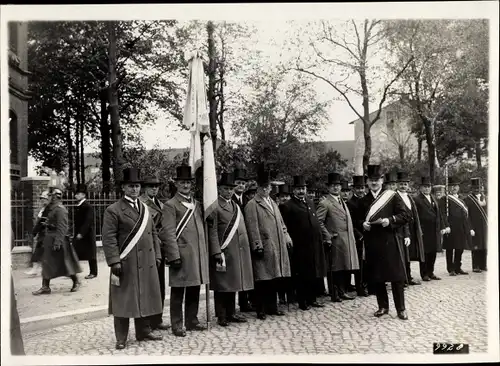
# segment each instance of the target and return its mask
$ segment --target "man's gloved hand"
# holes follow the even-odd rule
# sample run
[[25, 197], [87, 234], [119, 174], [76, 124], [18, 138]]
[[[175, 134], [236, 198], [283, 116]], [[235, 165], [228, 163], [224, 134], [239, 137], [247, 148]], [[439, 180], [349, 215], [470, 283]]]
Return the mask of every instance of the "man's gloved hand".
[[181, 268], [182, 262], [180, 257], [179, 259], [177, 259], [173, 261], [169, 262], [170, 266], [175, 269], [177, 269]]
[[362, 224], [365, 231], [370, 231], [371, 227], [371, 224], [368, 222], [363, 222], [363, 224]]
[[324, 248], [324, 249], [328, 251], [331, 250], [332, 244], [332, 242], [330, 241], [325, 241], [323, 242]]
[[120, 277], [122, 273], [122, 267], [121, 263], [116, 263], [111, 266], [111, 272], [116, 276]]
[[223, 261], [222, 258], [221, 253], [217, 253], [213, 255], [213, 258], [216, 264], [221, 265], [222, 265]]
[[263, 258], [264, 254], [264, 249], [262, 247], [258, 247], [254, 250], [255, 255], [259, 258]]
[[156, 259], [156, 264], [157, 268], [160, 267], [161, 263], [161, 259]]
[[384, 218], [383, 220], [382, 218], [381, 224], [383, 228], [384, 226], [384, 228], [388, 226], [389, 226], [390, 222], [388, 218]]
[[55, 251], [59, 251], [61, 248], [61, 244], [55, 244], [52, 246], [52, 250]]
[[411, 241], [409, 237], [405, 237], [407, 238], [404, 238], [404, 245], [408, 247], [410, 245]]

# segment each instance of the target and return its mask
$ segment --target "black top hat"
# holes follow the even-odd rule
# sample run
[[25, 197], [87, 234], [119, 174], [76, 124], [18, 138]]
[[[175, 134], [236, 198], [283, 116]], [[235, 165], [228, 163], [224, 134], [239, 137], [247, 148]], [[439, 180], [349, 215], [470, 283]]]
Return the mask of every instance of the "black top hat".
[[286, 184], [279, 186], [279, 190], [278, 194], [281, 195], [290, 195], [291, 192], [290, 185]]
[[221, 173], [221, 177], [218, 183], [219, 186], [228, 186], [233, 187], [237, 185], [234, 182], [234, 175], [231, 173], [223, 172], [225, 173]]
[[473, 188], [477, 188], [481, 187], [481, 178], [471, 178], [471, 187]]
[[380, 165], [368, 165], [367, 168], [367, 177], [373, 179], [377, 179], [382, 177], [383, 175], [382, 170]]
[[190, 166], [186, 165], [181, 165], [176, 168], [176, 170], [177, 176], [173, 179], [178, 180], [193, 180], [194, 178], [192, 177], [191, 168]]
[[365, 179], [364, 176], [353, 176], [353, 186], [356, 187], [364, 187], [365, 183]]
[[394, 172], [388, 172], [390, 173], [386, 173], [384, 179], [384, 183], [396, 183], [398, 180], [397, 174]]
[[432, 185], [431, 182], [431, 180], [429, 176], [422, 176], [421, 179], [421, 185], [424, 186], [428, 185], [428, 186]]
[[401, 172], [397, 172], [397, 181], [400, 182], [409, 182], [410, 180], [408, 173], [403, 171], [399, 171]]
[[328, 176], [328, 180], [327, 185], [338, 184], [342, 184], [341, 181], [341, 174], [339, 173], [333, 172], [335, 173], [329, 173]]
[[155, 177], [151, 176], [149, 176], [144, 179], [143, 184], [145, 186], [157, 186], [161, 185], [161, 183], [159, 179]]
[[122, 183], [142, 183], [141, 172], [141, 170], [137, 168], [125, 168], [123, 171], [123, 178]]
[[350, 191], [349, 184], [350, 183], [346, 180], [342, 180], [341, 182], [342, 186], [342, 191]]
[[257, 172], [257, 180], [256, 178], [257, 183], [259, 186], [263, 186], [269, 184], [270, 184], [271, 180], [272, 180], [271, 173], [270, 171], [266, 169], [261, 165], [258, 169]]
[[258, 187], [258, 185], [254, 183], [255, 184], [248, 185], [250, 186], [246, 189], [245, 193], [251, 193], [256, 191]]
[[75, 193], [82, 193], [87, 194], [87, 186], [84, 184], [78, 184], [76, 188]]
[[457, 177], [451, 176], [449, 177], [448, 178], [448, 185], [460, 185], [460, 182]]
[[273, 185], [271, 186], [272, 188], [270, 194], [274, 196], [278, 194], [279, 192], [279, 186], [277, 185]]
[[237, 180], [248, 180], [247, 175], [246, 177], [247, 173], [246, 170], [243, 169], [235, 168], [233, 174], [235, 182]]
[[307, 184], [304, 176], [294, 176], [293, 179], [293, 187], [303, 187], [307, 186]]

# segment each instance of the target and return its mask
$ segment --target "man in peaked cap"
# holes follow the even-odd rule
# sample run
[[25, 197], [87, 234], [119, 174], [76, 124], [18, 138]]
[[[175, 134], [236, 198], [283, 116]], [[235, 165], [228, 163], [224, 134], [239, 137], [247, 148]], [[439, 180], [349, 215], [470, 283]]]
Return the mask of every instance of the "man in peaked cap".
[[[142, 185], [144, 188], [144, 193], [138, 198], [146, 205], [147, 205], [157, 231], [159, 233], [161, 232], [162, 224], [162, 212], [164, 205], [157, 197], [161, 183], [159, 179], [153, 176], [151, 176], [144, 178]], [[166, 263], [164, 242], [163, 244], [160, 240], [160, 250], [162, 258], [159, 266], [158, 267], [158, 273], [160, 285], [160, 291], [162, 303], [162, 312], [158, 314], [154, 315], [150, 318], [150, 325], [153, 330], [166, 330], [170, 328], [170, 325], [163, 323], [163, 311], [166, 291], [165, 274], [165, 269]]]
[[405, 306], [404, 295], [404, 285], [406, 277], [406, 273], [403, 244], [397, 239], [396, 229], [406, 224], [409, 219], [409, 213], [400, 197], [392, 190], [382, 190], [383, 178], [380, 165], [368, 165], [367, 170], [369, 193], [359, 201], [359, 217], [362, 222], [366, 253], [366, 258], [370, 281], [374, 284], [379, 309], [375, 312], [373, 316], [380, 317], [389, 313], [389, 304], [386, 286], [386, 282], [391, 282], [391, 286], [398, 317], [403, 320], [408, 320]]
[[267, 315], [286, 315], [277, 308], [277, 292], [283, 278], [291, 277], [291, 271], [287, 248], [292, 246], [292, 241], [288, 233], [277, 204], [269, 198], [271, 190], [271, 173], [260, 165], [257, 176], [258, 189], [255, 197], [245, 205], [245, 218], [248, 234], [253, 255], [253, 267], [255, 286], [255, 304], [258, 318], [264, 320]]
[[85, 278], [90, 279], [97, 277], [98, 272], [96, 239], [94, 229], [94, 210], [91, 204], [87, 200], [87, 187], [83, 183], [77, 186], [75, 197], [77, 201], [77, 205], [75, 209], [74, 226], [75, 237], [74, 244], [75, 249], [78, 256], [79, 260], [88, 260], [90, 272]]
[[[200, 203], [192, 197], [193, 179], [191, 172], [191, 166], [182, 165], [177, 168], [176, 184], [177, 192], [174, 197], [165, 203], [162, 215], [162, 228], [160, 234], [160, 238], [165, 247], [165, 254], [166, 260], [169, 265], [169, 284], [171, 288], [170, 305], [170, 315], [173, 334], [180, 337], [186, 336], [186, 331], [202, 331], [207, 329], [198, 321], [198, 314], [200, 291], [200, 286], [209, 282], [209, 257], [214, 256], [216, 262], [220, 262], [220, 249], [214, 244], [218, 241], [213, 237], [210, 241], [206, 235], [216, 235], [215, 231], [208, 232]], [[183, 303], [185, 310], [185, 317], [183, 317]]]
[[125, 195], [105, 210], [103, 220], [102, 237], [103, 249], [107, 264], [111, 267], [111, 274], [109, 304], [109, 314], [114, 316], [114, 325], [116, 340], [116, 349], [120, 350], [125, 348], [128, 336], [130, 318], [134, 318], [136, 339], [140, 341], [151, 340], [162, 340], [161, 336], [154, 334], [149, 324], [149, 320], [151, 316], [162, 312], [162, 308], [159, 279], [157, 268], [161, 262], [160, 241], [152, 218], [146, 205], [139, 200], [142, 179], [140, 170], [135, 168], [126, 168], [123, 172], [123, 179], [120, 185]]
[[214, 292], [215, 310], [219, 325], [225, 327], [232, 323], [245, 323], [246, 319], [236, 314], [235, 303], [236, 292], [248, 291], [253, 289], [254, 285], [251, 252], [243, 214], [237, 203], [232, 199], [235, 182], [232, 173], [222, 173], [219, 183], [219, 195], [217, 209], [207, 218], [207, 225], [209, 233], [209, 240], [215, 240], [210, 245], [217, 249], [213, 262], [210, 266], [210, 287]]
[[293, 279], [300, 309], [304, 310], [308, 310], [312, 307], [323, 307], [323, 305], [317, 302], [315, 289], [318, 278], [324, 280], [326, 273], [326, 265], [321, 228], [313, 201], [307, 198], [307, 190], [304, 177], [300, 176], [294, 176], [293, 193], [290, 199], [280, 207], [284, 221], [294, 244], [293, 251], [291, 254], [291, 261], [293, 273]]
[[420, 285], [420, 282], [412, 278], [411, 273], [411, 261], [416, 261], [420, 263], [420, 268], [422, 268], [425, 258], [423, 242], [423, 237], [418, 212], [413, 197], [408, 194], [409, 184], [410, 180], [407, 172], [400, 171], [397, 173], [398, 185], [398, 194], [404, 203], [410, 214], [408, 222], [397, 230], [399, 237], [405, 244], [405, 251], [407, 276], [406, 283], [408, 285]]
[[487, 205], [486, 198], [482, 192], [481, 178], [471, 178], [471, 193], [463, 200], [469, 209], [469, 220], [472, 228], [475, 234], [472, 238], [472, 260], [473, 272], [479, 273], [487, 270], [487, 233], [488, 229], [487, 210]]
[[470, 226], [469, 215], [469, 210], [466, 204], [458, 195], [460, 187], [460, 182], [456, 177], [450, 176], [448, 179], [449, 194], [441, 198], [439, 202], [441, 211], [445, 213], [451, 232], [443, 236], [443, 247], [446, 251], [447, 269], [450, 276], [463, 275], [469, 274], [461, 268], [461, 262], [463, 251], [471, 249], [471, 238], [475, 233]]
[[355, 298], [348, 294], [346, 286], [348, 280], [351, 276], [351, 272], [359, 270], [359, 265], [354, 234], [354, 230], [350, 213], [345, 202], [340, 196], [342, 186], [340, 173], [329, 173], [327, 185], [330, 194], [318, 204], [317, 214], [322, 233], [322, 238], [324, 245], [327, 249], [328, 272], [327, 279], [332, 302], [339, 302], [343, 300], [351, 300]]
[[439, 205], [437, 198], [431, 194], [431, 184], [430, 177], [424, 176], [421, 178], [420, 191], [418, 195], [414, 197], [414, 200], [417, 211], [424, 240], [423, 241], [425, 257], [425, 261], [421, 264], [420, 273], [423, 281], [440, 280], [440, 278], [434, 274], [434, 271], [437, 252], [441, 251], [442, 246], [441, 237], [450, 230], [446, 226], [445, 219]]

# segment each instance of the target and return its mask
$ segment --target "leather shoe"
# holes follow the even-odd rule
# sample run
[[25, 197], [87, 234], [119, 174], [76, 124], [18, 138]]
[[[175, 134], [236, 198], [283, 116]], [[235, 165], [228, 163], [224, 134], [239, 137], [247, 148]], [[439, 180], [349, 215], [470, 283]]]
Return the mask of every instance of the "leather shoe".
[[118, 341], [117, 343], [116, 341], [116, 346], [114, 347], [118, 350], [121, 350], [126, 348], [126, 342], [124, 341]]
[[398, 311], [397, 314], [398, 318], [402, 320], [407, 320], [408, 318], [406, 311]]
[[469, 273], [464, 271], [461, 269], [455, 272], [460, 275], [466, 275]]
[[310, 310], [311, 308], [311, 306], [303, 304], [299, 305], [299, 308], [304, 311]]
[[363, 290], [358, 290], [357, 293], [358, 296], [367, 297], [369, 296], [369, 294], [367, 290], [365, 289], [361, 289]]
[[477, 273], [481, 273], [482, 272], [481, 269], [477, 268], [473, 269], [473, 272]]
[[274, 311], [269, 312], [271, 313], [267, 313], [270, 315], [283, 316], [286, 314], [282, 311], [278, 310]]
[[178, 337], [185, 337], [186, 335], [186, 330], [181, 328], [182, 329], [172, 329], [173, 334]]
[[252, 306], [250, 305], [245, 305], [247, 306], [241, 306], [240, 308], [240, 312], [253, 312], [257, 310]]
[[154, 329], [161, 330], [168, 330], [172, 327], [170, 326], [172, 325], [161, 323], [160, 324], [154, 327]]
[[409, 282], [409, 285], [413, 286], [414, 285], [421, 285], [421, 284], [420, 282], [413, 279], [412, 278]]
[[191, 331], [203, 331], [207, 330], [207, 326], [206, 328], [205, 326], [200, 324], [197, 324], [192, 326], [186, 327], [186, 330]]
[[428, 276], [425, 276], [421, 279], [426, 282], [427, 282], [431, 280], [432, 279]]
[[80, 288], [81, 284], [80, 282], [76, 282], [74, 283], [73, 284], [73, 285], [70, 291], [73, 292], [79, 291], [77, 290]]
[[228, 317], [227, 320], [228, 322], [237, 323], [245, 323], [248, 321], [245, 318], [237, 315], [233, 315], [235, 316]]
[[266, 314], [264, 313], [257, 313], [257, 318], [261, 320], [265, 320], [266, 318]]
[[335, 296], [331, 298], [331, 301], [334, 302], [342, 302], [342, 298], [338, 296]]
[[36, 296], [39, 295], [47, 294], [51, 294], [51, 289], [49, 288], [45, 288], [43, 287], [38, 290], [31, 293]]
[[323, 304], [321, 304], [317, 302], [314, 302], [310, 304], [311, 307], [316, 308], [322, 308], [326, 306]]
[[88, 274], [90, 275], [85, 276], [85, 279], [92, 279], [97, 277], [97, 276], [93, 274]]
[[457, 274], [453, 271], [448, 274], [451, 276], [456, 276]]
[[223, 320], [218, 320], [218, 322], [217, 322], [220, 326], [225, 327], [229, 326], [229, 322], [225, 319], [221, 319]]
[[436, 276], [434, 274], [430, 276], [430, 279], [433, 280], [441, 280], [441, 278]]
[[382, 308], [378, 310], [374, 313], [375, 318], [376, 317], [380, 317], [389, 313], [389, 309]]
[[346, 300], [353, 300], [356, 298], [353, 296], [348, 294], [348, 293], [344, 293], [341, 295], [341, 299]]
[[137, 341], [148, 341], [146, 340], [157, 341], [161, 340], [164, 338], [160, 335], [156, 335], [152, 333], [149, 333], [141, 337], [136, 337]]

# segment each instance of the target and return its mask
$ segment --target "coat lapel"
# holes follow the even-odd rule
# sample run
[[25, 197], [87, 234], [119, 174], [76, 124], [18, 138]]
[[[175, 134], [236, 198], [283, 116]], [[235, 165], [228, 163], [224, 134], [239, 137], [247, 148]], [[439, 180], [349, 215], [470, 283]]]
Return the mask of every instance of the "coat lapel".
[[127, 216], [133, 220], [134, 220], [135, 223], [139, 217], [139, 213], [129, 204], [125, 198], [122, 198], [121, 201], [122, 212]]
[[[220, 197], [218, 199], [219, 205], [222, 209], [226, 211], [231, 213], [233, 212], [232, 207], [232, 205], [230, 204], [224, 199]], [[232, 200], [231, 201], [232, 203]]]
[[429, 202], [423, 193], [419, 193], [420, 198], [429, 208], [433, 209], [432, 205], [433, 199], [432, 195], [430, 195], [431, 201], [432, 202]]
[[342, 206], [341, 203], [336, 200], [332, 195], [328, 195], [327, 198], [328, 199], [329, 199], [332, 204], [333, 207], [338, 211], [343, 214], [345, 214], [345, 211]]
[[277, 205], [273, 205], [274, 210], [273, 211], [265, 201], [263, 197], [259, 195], [256, 195], [255, 198], [256, 202], [266, 209], [274, 216], [275, 216], [275, 212], [273, 212], [277, 209]]

